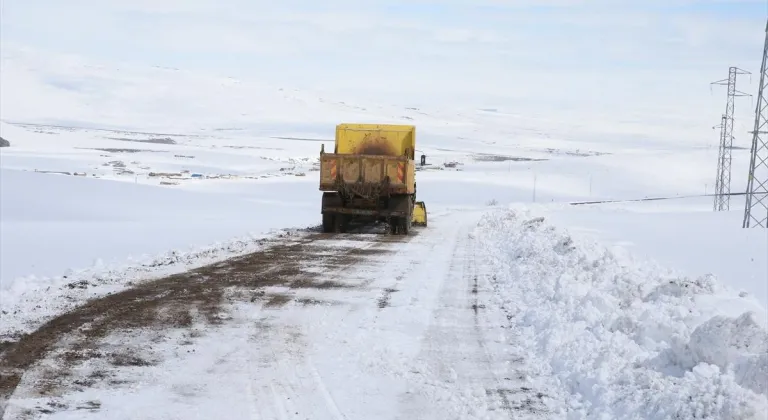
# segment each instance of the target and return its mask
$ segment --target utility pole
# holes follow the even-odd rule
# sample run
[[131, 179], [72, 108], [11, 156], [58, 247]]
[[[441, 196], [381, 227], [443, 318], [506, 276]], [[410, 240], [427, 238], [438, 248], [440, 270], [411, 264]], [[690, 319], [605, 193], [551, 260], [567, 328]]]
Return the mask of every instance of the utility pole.
[[768, 70], [766, 66], [768, 54], [768, 20], [766, 26], [766, 33], [763, 50], [760, 80], [755, 115], [749, 170], [746, 194], [746, 203], [742, 228], [753, 227], [759, 227], [768, 228], [768, 96]]
[[725, 117], [724, 138], [720, 145], [718, 160], [718, 169], [716, 187], [715, 193], [716, 197], [715, 211], [729, 210], [730, 198], [731, 170], [733, 140], [734, 100], [736, 96], [751, 96], [740, 91], [736, 90], [736, 83], [737, 75], [744, 74], [750, 74], [749, 72], [735, 67], [729, 67], [729, 78], [710, 83], [713, 84], [727, 86], [727, 99]]

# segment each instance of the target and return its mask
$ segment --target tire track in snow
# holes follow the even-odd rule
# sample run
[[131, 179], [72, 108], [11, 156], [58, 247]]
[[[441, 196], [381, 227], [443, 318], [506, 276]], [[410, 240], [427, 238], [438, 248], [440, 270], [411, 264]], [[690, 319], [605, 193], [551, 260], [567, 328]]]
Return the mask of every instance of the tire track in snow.
[[323, 382], [306, 353], [307, 344], [303, 339], [305, 332], [303, 326], [262, 318], [249, 345], [249, 378], [251, 393], [249, 397], [259, 404], [259, 415], [255, 418], [282, 420], [294, 418], [327, 418], [337, 420], [345, 419]]
[[324, 398], [327, 407], [331, 410], [331, 414], [333, 415], [336, 420], [345, 420], [347, 417], [343, 415], [330, 392], [328, 390], [322, 378], [310, 357], [308, 360], [308, 365], [314, 378], [317, 385]]
[[[479, 296], [480, 291], [479, 284], [479, 274], [476, 259], [477, 258], [474, 239], [468, 241], [469, 254], [466, 259], [467, 269], [464, 274], [464, 279], [470, 289], [473, 302], [472, 307], [475, 332], [477, 343], [485, 356], [485, 359], [489, 367], [493, 365], [493, 359], [485, 342], [483, 335], [480, 310], [486, 309], [486, 305], [481, 303]], [[509, 389], [502, 382], [497, 375], [495, 371], [491, 367], [490, 371], [498, 387], [494, 388], [485, 388], [486, 395], [490, 397], [497, 396], [500, 400], [502, 410], [507, 412], [511, 417], [513, 413], [513, 409], [508, 397]]]
[[[302, 418], [344, 420], [348, 418], [340, 407], [312, 359], [311, 347], [315, 345], [308, 339], [311, 328], [330, 324], [331, 330], [325, 340], [342, 343], [343, 337], [334, 325], [340, 320], [326, 321], [339, 313], [329, 309], [311, 317], [312, 323], [307, 323], [307, 309], [289, 306], [281, 306], [274, 309], [264, 309], [273, 316], [263, 318], [257, 325], [249, 353], [250, 365], [249, 369], [253, 391], [251, 398], [262, 402], [261, 419], [273, 419]], [[389, 256], [380, 261], [371, 257], [375, 254], [385, 252], [394, 245], [398, 248], [416, 238], [418, 234], [406, 238], [383, 236], [347, 252], [367, 256], [364, 263], [376, 266], [390, 262]], [[341, 264], [321, 273], [324, 278], [337, 278], [345, 283], [354, 284], [363, 290], [380, 279], [376, 274], [364, 273], [362, 278], [347, 274], [351, 268], [360, 268], [360, 261], [354, 260], [347, 264]], [[338, 239], [362, 240], [355, 235], [340, 235]]]
[[[439, 300], [433, 312], [431, 322], [422, 340], [422, 347], [415, 360], [416, 366], [411, 372], [412, 389], [402, 396], [399, 414], [402, 419], [483, 418], [543, 418], [544, 413], [536, 402], [537, 394], [524, 385], [518, 376], [506, 374], [508, 361], [504, 360], [503, 353], [509, 345], [504, 343], [492, 348], [486, 337], [490, 334], [487, 329], [500, 328], [486, 314], [489, 305], [484, 298], [487, 290], [481, 281], [485, 276], [476, 263], [475, 238], [471, 237], [467, 229], [461, 229], [452, 252], [450, 267], [439, 292]], [[510, 362], [514, 365], [524, 363], [524, 359], [516, 358]]]
[[[498, 387], [486, 389], [486, 395], [497, 395], [500, 400], [502, 409], [509, 413], [510, 418], [519, 418], [524, 415], [528, 418], [544, 418], [547, 413], [547, 409], [542, 400], [546, 394], [534, 390], [533, 385], [523, 382], [528, 375], [524, 372], [526, 359], [520, 352], [519, 348], [508, 343], [504, 339], [492, 341], [486, 338], [492, 334], [488, 331], [494, 328], [507, 329], [505, 324], [509, 319], [509, 312], [503, 305], [497, 290], [489, 281], [489, 270], [478, 270], [478, 261], [483, 261], [483, 255], [479, 255], [476, 250], [477, 241], [471, 235], [469, 264], [472, 277], [471, 284], [471, 292], [474, 297], [473, 312], [479, 347], [482, 349], [490, 365], [497, 366], [492, 371]], [[490, 346], [495, 343], [500, 351], [495, 353]], [[507, 356], [511, 351], [513, 356], [510, 360]], [[499, 335], [506, 333], [501, 331], [495, 331]], [[506, 356], [502, 357], [495, 356], [501, 353]]]
[[[417, 374], [412, 379], [418, 391], [406, 394], [400, 410], [403, 418], [442, 418], [458, 416], [462, 418], [474, 418], [477, 413], [471, 407], [479, 408], [486, 405], [484, 398], [488, 372], [487, 360], [477, 359], [482, 353], [475, 346], [479, 339], [473, 326], [471, 299], [466, 287], [467, 269], [467, 229], [461, 229], [451, 254], [451, 261], [447, 276], [440, 287], [438, 304], [433, 312], [428, 330], [422, 340], [422, 347], [416, 359], [417, 367], [411, 372]], [[435, 402], [449, 400], [446, 406]], [[464, 384], [465, 390], [460, 389], [460, 384]]]

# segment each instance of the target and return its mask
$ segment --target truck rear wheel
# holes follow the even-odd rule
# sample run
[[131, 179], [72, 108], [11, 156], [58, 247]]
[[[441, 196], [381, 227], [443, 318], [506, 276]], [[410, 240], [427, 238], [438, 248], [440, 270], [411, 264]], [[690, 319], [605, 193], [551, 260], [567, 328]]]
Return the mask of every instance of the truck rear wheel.
[[395, 217], [391, 217], [389, 221], [389, 233], [393, 235], [394, 235], [398, 234], [399, 228], [399, 218]]
[[348, 216], [344, 214], [335, 214], [333, 225], [333, 231], [336, 233], [346, 233], [348, 224]]
[[343, 205], [341, 197], [338, 193], [330, 192], [324, 192], [321, 201], [322, 225], [324, 233], [331, 233], [335, 231], [337, 219], [342, 215], [325, 211], [327, 208], [338, 207]]
[[334, 226], [335, 220], [334, 214], [330, 214], [326, 213], [322, 215], [322, 224], [323, 232], [326, 233], [330, 233], [334, 231]]
[[390, 234], [395, 235], [408, 235], [410, 231], [411, 227], [411, 221], [409, 217], [391, 217], [389, 224], [389, 230]]
[[407, 235], [409, 234], [411, 226], [411, 219], [410, 217], [400, 218], [400, 234], [408, 236]]

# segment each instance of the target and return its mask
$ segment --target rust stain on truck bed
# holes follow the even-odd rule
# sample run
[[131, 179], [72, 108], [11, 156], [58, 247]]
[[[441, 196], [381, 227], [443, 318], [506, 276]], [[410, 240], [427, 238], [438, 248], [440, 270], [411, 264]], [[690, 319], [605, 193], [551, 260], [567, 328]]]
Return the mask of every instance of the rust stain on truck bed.
[[385, 137], [374, 134], [367, 134], [357, 145], [352, 154], [380, 155], [385, 156], [398, 156], [398, 152], [395, 144], [390, 141]]

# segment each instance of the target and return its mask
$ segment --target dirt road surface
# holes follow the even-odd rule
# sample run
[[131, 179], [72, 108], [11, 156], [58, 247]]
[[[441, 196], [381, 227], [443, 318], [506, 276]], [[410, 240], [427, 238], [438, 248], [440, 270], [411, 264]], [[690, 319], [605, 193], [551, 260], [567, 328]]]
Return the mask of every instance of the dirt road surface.
[[0, 350], [0, 409], [4, 419], [135, 418], [359, 419], [548, 418], [543, 393], [526, 385], [525, 356], [514, 352], [514, 345], [494, 339], [505, 323], [502, 311], [485, 311], [495, 300], [486, 279], [491, 275], [476, 263], [475, 240], [470, 233], [474, 214], [432, 216], [430, 226], [405, 237], [366, 231], [337, 234], [308, 233], [275, 240], [266, 250], [184, 273], [139, 284], [133, 288], [95, 300], [57, 318]]

